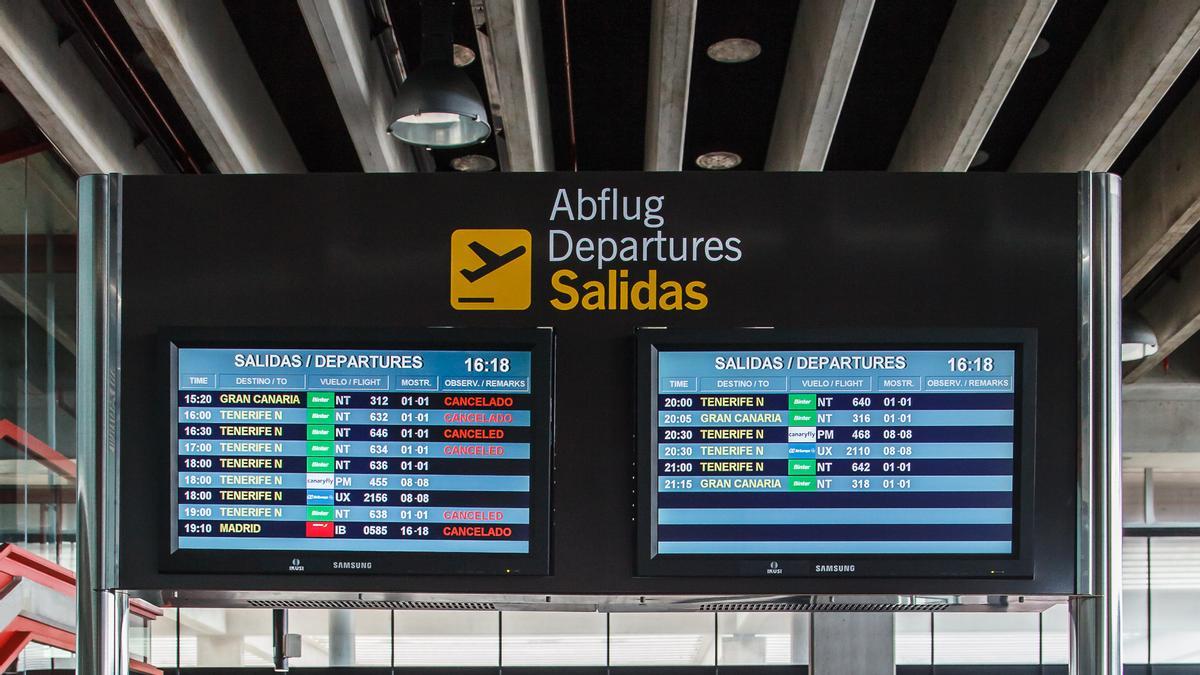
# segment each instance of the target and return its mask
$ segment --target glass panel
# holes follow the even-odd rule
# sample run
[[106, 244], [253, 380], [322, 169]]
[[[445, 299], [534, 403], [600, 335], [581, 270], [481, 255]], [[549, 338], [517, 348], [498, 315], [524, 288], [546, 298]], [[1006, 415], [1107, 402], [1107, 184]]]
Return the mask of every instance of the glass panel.
[[512, 612], [503, 615], [503, 644], [502, 657], [504, 666], [602, 666], [606, 664], [606, 651], [607, 615], [599, 613], [561, 612]]
[[1011, 613], [993, 613], [949, 612], [934, 615], [934, 653], [935, 665], [954, 664], [1037, 664], [1039, 657], [1039, 637], [1038, 614], [1017, 612]]
[[1200, 472], [1192, 471], [1169, 471], [1155, 470], [1154, 475], [1154, 502], [1156, 523], [1200, 523]]
[[395, 667], [467, 666], [499, 666], [499, 614], [494, 612], [434, 611], [395, 611]]
[[1042, 663], [1048, 665], [1069, 664], [1069, 629], [1070, 621], [1069, 606], [1065, 603], [1053, 607], [1041, 614], [1042, 620]]
[[638, 665], [665, 666], [670, 665], [714, 665], [716, 661], [714, 637], [715, 626], [713, 614], [687, 613], [613, 613], [611, 617], [610, 632], [610, 644], [611, 666]]
[[178, 664], [178, 609], [164, 609], [164, 614], [150, 624], [149, 655], [149, 662], [159, 668], [175, 668]]
[[808, 664], [809, 625], [810, 615], [806, 613], [740, 612], [718, 614], [718, 631], [720, 639], [719, 665], [795, 665]]
[[1200, 664], [1200, 566], [1200, 537], [1161, 538], [1157, 537], [1150, 540], [1150, 659], [1153, 664]]
[[932, 613], [906, 612], [894, 613], [895, 647], [896, 665], [932, 665]]
[[271, 640], [272, 618], [270, 609], [206, 609], [187, 608], [179, 610], [180, 631], [179, 648], [179, 667], [215, 667], [268, 666], [272, 664], [272, 644]]
[[1128, 664], [1144, 664], [1149, 662], [1148, 615], [1148, 580], [1147, 539], [1143, 537], [1125, 537], [1123, 541], [1122, 560], [1122, 661]]
[[76, 666], [75, 658], [73, 653], [57, 648], [39, 644], [31, 643], [20, 654], [17, 661], [16, 672], [34, 672], [41, 673], [56, 672], [73, 673]]
[[1130, 470], [1122, 472], [1122, 487], [1123, 517], [1125, 525], [1137, 525], [1145, 522], [1144, 470]]
[[74, 569], [75, 453], [74, 449], [75, 255], [76, 251], [74, 177], [48, 152], [0, 165], [0, 306], [0, 491], [8, 493], [0, 510], [0, 542], [14, 542], [51, 561]]
[[131, 658], [141, 661], [146, 661], [150, 650], [150, 641], [149, 622], [146, 618], [130, 613], [128, 621], [128, 638], [129, 650]]
[[[377, 610], [315, 609], [313, 610], [289, 610], [289, 633], [300, 634], [302, 641], [301, 657], [290, 660], [288, 665], [298, 667], [359, 666], [391, 666], [391, 612]], [[266, 650], [269, 657], [273, 647], [268, 639]]]

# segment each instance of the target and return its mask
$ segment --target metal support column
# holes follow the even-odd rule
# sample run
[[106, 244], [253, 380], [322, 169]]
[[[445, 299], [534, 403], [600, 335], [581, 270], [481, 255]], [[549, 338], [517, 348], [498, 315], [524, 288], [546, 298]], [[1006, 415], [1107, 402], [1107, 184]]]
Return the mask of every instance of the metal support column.
[[1080, 411], [1080, 449], [1077, 596], [1071, 600], [1071, 674], [1076, 675], [1117, 675], [1122, 672], [1120, 607], [1121, 599], [1121, 547], [1122, 539], [1120, 449], [1121, 374], [1120, 351], [1121, 298], [1120, 293], [1120, 181], [1115, 175], [1082, 173], [1080, 177]]
[[79, 226], [77, 394], [78, 507], [77, 580], [77, 672], [89, 675], [123, 675], [128, 673], [128, 595], [115, 590], [117, 533], [116, 508], [119, 499], [116, 454], [118, 449], [121, 273], [120, 262], [119, 176], [86, 176], [79, 181]]

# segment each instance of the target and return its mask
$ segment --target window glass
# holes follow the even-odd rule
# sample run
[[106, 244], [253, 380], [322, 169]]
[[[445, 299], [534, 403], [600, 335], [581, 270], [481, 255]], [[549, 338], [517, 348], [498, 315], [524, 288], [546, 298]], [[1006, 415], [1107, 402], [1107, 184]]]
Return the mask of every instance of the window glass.
[[714, 615], [705, 613], [612, 613], [610, 628], [610, 642], [611, 665], [616, 666], [636, 665], [651, 666], [686, 665], [712, 665], [716, 663]]
[[718, 614], [719, 656], [719, 665], [801, 665], [808, 663], [809, 625], [810, 615], [806, 613], [761, 612], [733, 612]]
[[177, 654], [178, 636], [178, 609], [169, 608], [164, 610], [164, 614], [151, 623], [149, 629], [149, 662], [159, 668], [175, 668], [178, 664]]
[[1122, 472], [1122, 495], [1124, 524], [1129, 525], [1141, 524], [1145, 522], [1145, 496], [1144, 489], [1145, 483], [1144, 478], [1145, 474], [1144, 470], [1127, 470]]
[[180, 626], [179, 667], [221, 667], [268, 666], [272, 664], [272, 615], [270, 609], [232, 609], [184, 608], [178, 612]]
[[[288, 664], [295, 667], [364, 666], [391, 666], [391, 612], [384, 610], [306, 609], [288, 611], [288, 632], [301, 635], [301, 657], [291, 659]], [[264, 649], [270, 655], [273, 650], [269, 637]]]
[[1123, 541], [1122, 564], [1122, 661], [1128, 664], [1144, 664], [1149, 662], [1148, 605], [1148, 540], [1143, 537], [1125, 537]]
[[495, 612], [453, 611], [395, 611], [394, 651], [396, 667], [466, 666], [487, 666], [494, 667], [499, 665], [499, 614]]
[[75, 569], [75, 456], [75, 302], [76, 212], [73, 176], [49, 151], [0, 164], [0, 470], [0, 543], [15, 543], [50, 561]]
[[1039, 637], [1038, 614], [1031, 612], [988, 613], [966, 612], [944, 612], [934, 614], [934, 653], [935, 665], [965, 664], [1037, 664], [1039, 657]]
[[1200, 664], [1200, 537], [1155, 537], [1150, 540], [1150, 661], [1155, 664]]
[[1068, 664], [1070, 647], [1069, 636], [1070, 616], [1068, 603], [1063, 603], [1054, 606], [1041, 614], [1042, 624], [1042, 664], [1055, 665]]
[[512, 612], [503, 614], [503, 666], [565, 667], [570, 666], [605, 666], [607, 657], [607, 615], [600, 613], [576, 612]]
[[894, 616], [894, 632], [896, 665], [932, 665], [932, 627], [933, 613], [919, 612], [896, 612]]

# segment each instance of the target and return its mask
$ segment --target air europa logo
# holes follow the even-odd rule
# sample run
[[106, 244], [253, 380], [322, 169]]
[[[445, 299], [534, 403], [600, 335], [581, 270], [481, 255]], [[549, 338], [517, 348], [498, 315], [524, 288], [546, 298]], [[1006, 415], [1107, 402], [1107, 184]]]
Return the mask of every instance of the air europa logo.
[[[674, 274], [666, 266], [684, 262], [693, 276], [701, 265], [738, 263], [743, 257], [740, 237], [666, 235], [665, 195], [622, 195], [617, 187], [604, 187], [594, 194], [578, 188], [572, 193], [564, 188], [557, 189], [550, 207], [545, 256], [554, 269], [549, 275], [550, 306], [561, 311], [700, 311], [709, 306], [709, 282], [704, 278]], [[532, 237], [528, 230], [461, 229], [451, 235], [451, 305], [458, 310], [525, 310], [531, 305]], [[623, 227], [623, 232], [602, 231], [601, 227]], [[579, 230], [579, 224], [596, 225], [595, 229]], [[629, 234], [631, 224], [645, 228]]]

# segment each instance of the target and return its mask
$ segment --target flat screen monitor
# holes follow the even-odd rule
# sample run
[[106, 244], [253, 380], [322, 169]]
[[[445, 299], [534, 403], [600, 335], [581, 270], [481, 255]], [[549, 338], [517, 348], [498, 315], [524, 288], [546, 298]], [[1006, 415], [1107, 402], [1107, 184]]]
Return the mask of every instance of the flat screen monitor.
[[363, 574], [548, 574], [551, 356], [547, 332], [504, 333], [447, 329], [364, 340], [351, 335], [325, 340], [247, 335], [208, 340], [178, 335], [169, 339], [171, 425], [166, 449], [172, 454], [169, 571]]
[[1033, 491], [1033, 337], [1019, 330], [951, 334], [938, 331], [880, 340], [851, 336], [824, 338], [753, 329], [719, 334], [645, 330], [641, 335], [644, 366], [641, 441], [643, 573], [757, 576], [1031, 576], [1029, 524]]

